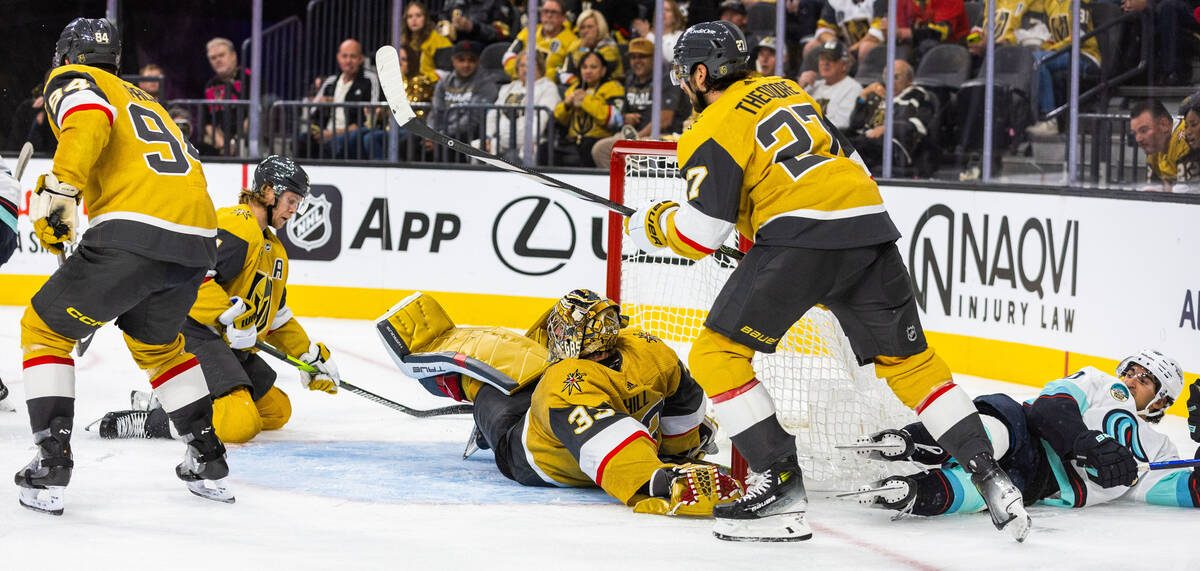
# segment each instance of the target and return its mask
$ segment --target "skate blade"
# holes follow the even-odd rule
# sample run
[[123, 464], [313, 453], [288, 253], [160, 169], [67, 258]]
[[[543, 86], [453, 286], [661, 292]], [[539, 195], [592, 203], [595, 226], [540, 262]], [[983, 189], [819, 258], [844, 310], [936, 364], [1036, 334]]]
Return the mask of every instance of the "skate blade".
[[901, 483], [893, 483], [888, 485], [876, 488], [869, 488], [835, 494], [835, 497], [841, 498], [858, 496], [875, 493], [885, 493], [899, 491], [907, 487]]
[[63, 514], [64, 508], [63, 493], [65, 486], [48, 486], [44, 489], [20, 487], [19, 503], [24, 507], [33, 511], [59, 516]]
[[902, 444], [868, 443], [855, 443], [857, 444], [836, 445], [834, 448], [844, 450], [873, 451], [890, 452], [902, 452], [906, 446]]
[[811, 539], [812, 532], [806, 521], [805, 513], [789, 513], [748, 520], [717, 519], [713, 529], [714, 536], [721, 540], [749, 542], [796, 542]]
[[190, 492], [197, 496], [210, 500], [226, 503], [234, 503], [236, 498], [224, 479], [217, 480], [204, 480], [184, 481]]
[[9, 402], [9, 399], [0, 400], [0, 412], [15, 412], [16, 410], [14, 406]]
[[1009, 518], [1003, 522], [999, 522], [993, 519], [993, 522], [997, 529], [1006, 532], [1016, 541], [1020, 543], [1024, 542], [1031, 530], [1031, 519], [1024, 508], [1019, 502], [1014, 505], [1010, 505], [1006, 512]]

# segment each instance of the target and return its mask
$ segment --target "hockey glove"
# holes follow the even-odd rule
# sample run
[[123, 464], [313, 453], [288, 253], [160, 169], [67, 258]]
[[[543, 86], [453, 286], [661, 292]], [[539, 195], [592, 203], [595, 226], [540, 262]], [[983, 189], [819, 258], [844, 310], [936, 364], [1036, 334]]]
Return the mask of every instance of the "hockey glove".
[[1074, 445], [1074, 455], [1080, 466], [1085, 468], [1090, 479], [1104, 488], [1133, 485], [1137, 478], [1137, 464], [1131, 452], [1106, 433], [1092, 430], [1080, 434], [1076, 439]]
[[692, 460], [701, 460], [707, 455], [717, 454], [719, 450], [716, 440], [716, 435], [718, 427], [717, 423], [712, 417], [706, 416], [697, 428], [699, 438], [699, 442], [697, 446], [682, 453], [682, 455]]
[[660, 201], [639, 209], [635, 213], [624, 220], [625, 232], [642, 251], [649, 253], [668, 247], [664, 225], [664, 217], [673, 210], [678, 209], [679, 204], [673, 201]]
[[715, 505], [731, 502], [741, 497], [743, 491], [740, 483], [717, 466], [702, 464], [685, 464], [683, 465], [657, 469], [652, 475], [648, 486], [651, 497], [638, 501], [633, 507], [634, 513], [646, 513], [662, 515], [683, 515], [710, 516]]
[[308, 352], [300, 356], [300, 360], [316, 368], [316, 373], [301, 371], [301, 381], [309, 390], [317, 390], [332, 394], [337, 394], [340, 376], [327, 347], [322, 343], [311, 343]]
[[1189, 392], [1189, 397], [1187, 402], [1188, 414], [1188, 419], [1187, 421], [1189, 433], [1193, 441], [1200, 442], [1200, 381], [1196, 381], [1190, 385]]
[[255, 345], [258, 333], [256, 329], [256, 311], [252, 303], [245, 299], [235, 296], [230, 298], [232, 305], [218, 316], [218, 322], [225, 326], [225, 336], [230, 348], [241, 350], [250, 348]]
[[39, 176], [36, 189], [30, 200], [29, 211], [29, 218], [33, 221], [35, 233], [42, 246], [54, 254], [61, 254], [63, 250], [62, 243], [74, 242], [79, 198], [79, 189], [59, 181], [52, 172]]

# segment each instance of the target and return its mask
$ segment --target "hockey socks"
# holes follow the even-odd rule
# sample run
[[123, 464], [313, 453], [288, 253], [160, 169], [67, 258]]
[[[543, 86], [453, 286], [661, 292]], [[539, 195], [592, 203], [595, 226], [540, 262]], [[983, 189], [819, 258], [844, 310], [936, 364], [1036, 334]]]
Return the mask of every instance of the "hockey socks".
[[714, 410], [728, 432], [734, 445], [747, 462], [752, 471], [759, 472], [767, 469], [773, 462], [796, 454], [795, 438], [783, 429], [777, 418], [774, 404], [765, 386], [755, 379], [743, 385], [711, 397]]
[[964, 463], [982, 453], [992, 456], [993, 448], [975, 405], [965, 391], [952, 382], [947, 382], [933, 390], [916, 408], [919, 419], [932, 438], [940, 444], [948, 454]]

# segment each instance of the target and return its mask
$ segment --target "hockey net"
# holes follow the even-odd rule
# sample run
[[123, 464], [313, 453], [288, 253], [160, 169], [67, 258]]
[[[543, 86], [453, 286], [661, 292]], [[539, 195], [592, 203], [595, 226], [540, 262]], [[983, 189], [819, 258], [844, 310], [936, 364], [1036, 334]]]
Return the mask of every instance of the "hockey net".
[[[853, 443], [858, 436], [889, 427], [899, 427], [915, 420], [915, 415], [896, 398], [883, 380], [876, 377], [872, 366], [860, 367], [837, 320], [829, 311], [814, 307], [785, 334], [774, 354], [757, 354], [753, 363], [758, 379], [769, 389], [783, 427], [795, 436], [807, 487], [814, 490], [845, 490], [885, 476], [886, 464], [859, 459], [850, 451], [836, 450], [835, 445]], [[686, 363], [692, 340], [698, 335], [710, 306], [738, 262], [718, 253], [696, 262], [666, 252], [648, 256], [623, 237], [620, 215], [611, 214], [608, 241], [608, 297], [619, 301], [632, 326], [647, 331], [671, 345]], [[686, 200], [684, 182], [679, 175], [673, 142], [618, 142], [611, 159], [610, 198], [636, 209], [654, 200], [670, 198], [682, 203]], [[735, 449], [732, 460], [735, 475], [744, 480], [746, 465]], [[738, 244], [735, 232], [726, 245], [744, 250], [749, 244]]]

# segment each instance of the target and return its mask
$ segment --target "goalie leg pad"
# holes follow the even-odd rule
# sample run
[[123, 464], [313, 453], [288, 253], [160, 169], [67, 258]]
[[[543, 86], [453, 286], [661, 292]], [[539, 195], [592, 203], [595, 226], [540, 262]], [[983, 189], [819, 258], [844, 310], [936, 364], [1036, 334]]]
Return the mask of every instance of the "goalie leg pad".
[[453, 329], [455, 325], [443, 308], [431, 297], [419, 291], [402, 300], [376, 320], [376, 328], [387, 351], [397, 365], [404, 369], [403, 359], [413, 352], [429, 351], [427, 346], [441, 335]]

